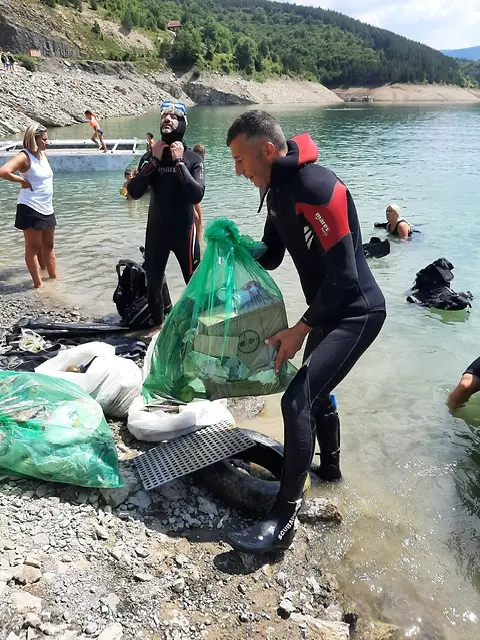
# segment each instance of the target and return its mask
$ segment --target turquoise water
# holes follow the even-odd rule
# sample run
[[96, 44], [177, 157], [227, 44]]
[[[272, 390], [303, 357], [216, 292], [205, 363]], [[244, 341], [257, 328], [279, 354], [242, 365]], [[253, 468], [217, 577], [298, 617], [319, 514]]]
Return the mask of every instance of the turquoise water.
[[[406, 637], [477, 639], [480, 610], [480, 397], [455, 417], [445, 409], [446, 395], [478, 352], [480, 288], [477, 283], [480, 266], [477, 226], [480, 161], [477, 139], [480, 123], [479, 106], [374, 106], [325, 108], [273, 108], [288, 135], [308, 130], [320, 147], [320, 161], [332, 169], [348, 184], [357, 205], [365, 241], [375, 233], [372, 222], [383, 219], [387, 202], [400, 203], [406, 217], [422, 231], [410, 243], [393, 242], [390, 256], [370, 263], [387, 299], [389, 316], [381, 335], [336, 392], [341, 413], [344, 484], [316, 491], [339, 498], [345, 517], [344, 525], [325, 536], [325, 548], [319, 552], [327, 567], [335, 572], [360, 606], [403, 626]], [[112, 311], [111, 295], [115, 284], [115, 262], [122, 257], [138, 258], [137, 247], [144, 242], [147, 201], [127, 202], [119, 194], [123, 176], [109, 173], [56, 175], [55, 202], [58, 220], [57, 251], [61, 280], [41, 293], [61, 302], [79, 304], [99, 315]], [[207, 190], [203, 205], [205, 220], [221, 215], [233, 218], [243, 231], [260, 238], [264, 215], [256, 213], [258, 194], [249, 182], [236, 178], [225, 141], [227, 127], [242, 108], [204, 108], [190, 110], [188, 143], [203, 142], [207, 148], [206, 170]], [[459, 291], [469, 289], [475, 296], [472, 310], [467, 316], [435, 313], [405, 303], [405, 294], [418, 270], [438, 257], [446, 257], [455, 265], [453, 288]], [[17, 187], [0, 183], [0, 269], [13, 266], [12, 286], [28, 286], [29, 280], [23, 265], [21, 236], [13, 227]], [[296, 322], [305, 305], [291, 261], [287, 259], [274, 275], [285, 296], [290, 319]], [[139, 136], [159, 130], [157, 113], [139, 117], [103, 121], [107, 137]], [[259, 428], [281, 435], [277, 398], [271, 398]], [[83, 125], [50, 133], [52, 138], [87, 137], [88, 127]], [[173, 289], [179, 292], [182, 281], [173, 259], [168, 272]]]

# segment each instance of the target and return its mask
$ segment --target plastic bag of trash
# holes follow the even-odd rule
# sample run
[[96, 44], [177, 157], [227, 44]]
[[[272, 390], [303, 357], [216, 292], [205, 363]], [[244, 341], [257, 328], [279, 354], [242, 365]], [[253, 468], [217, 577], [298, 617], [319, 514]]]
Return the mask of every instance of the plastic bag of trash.
[[0, 469], [6, 470], [49, 481], [66, 483], [80, 486], [113, 488], [122, 486], [123, 482], [119, 474], [117, 454], [112, 434], [106, 422], [100, 405], [73, 383], [35, 373], [0, 371]]
[[39, 365], [35, 370], [38, 373], [49, 375], [73, 382], [79, 386], [99, 403], [107, 416], [118, 418], [126, 417], [130, 406], [133, 401], [141, 392], [142, 380], [142, 372], [134, 362], [115, 355], [115, 346], [100, 342], [89, 342], [61, 352], [55, 357]]
[[143, 397], [139, 396], [134, 401], [129, 409], [127, 427], [135, 438], [142, 441], [158, 442], [177, 438], [205, 427], [222, 422], [228, 422], [228, 424], [235, 424], [234, 418], [226, 406], [219, 400], [212, 402], [207, 400], [194, 402], [181, 406], [170, 406], [166, 403], [155, 405], [146, 405]]
[[265, 345], [265, 339], [288, 327], [285, 308], [281, 292], [269, 274], [257, 263], [252, 254], [259, 247], [251, 238], [241, 235], [234, 223], [226, 219], [217, 219], [208, 225], [205, 235], [207, 246], [204, 256], [183, 294], [168, 317], [148, 354], [150, 359], [146, 364], [148, 373], [143, 386], [143, 394], [147, 402], [166, 395], [188, 402], [196, 398], [219, 398], [250, 395], [266, 395], [284, 390], [297, 370], [289, 363], [285, 363], [277, 374], [274, 365], [279, 345]]

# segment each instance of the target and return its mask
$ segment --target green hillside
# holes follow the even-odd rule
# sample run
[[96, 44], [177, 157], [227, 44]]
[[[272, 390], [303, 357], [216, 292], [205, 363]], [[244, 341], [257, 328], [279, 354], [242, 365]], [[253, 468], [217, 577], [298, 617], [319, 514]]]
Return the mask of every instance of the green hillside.
[[[330, 87], [350, 85], [378, 85], [394, 82], [442, 82], [464, 86], [473, 82], [465, 76], [457, 61], [435, 50], [382, 29], [375, 28], [333, 11], [262, 0], [91, 0], [83, 6], [89, 6], [105, 19], [121, 21], [124, 31], [139, 28], [151, 34], [153, 39], [163, 33], [157, 48], [160, 58], [166, 58], [172, 67], [182, 69], [192, 68], [211, 69], [226, 73], [239, 72], [258, 78], [279, 74], [298, 76], [319, 81]], [[169, 20], [181, 20], [182, 26], [176, 37], [163, 37]], [[48, 5], [62, 4], [82, 8], [81, 0], [41, 0]]]

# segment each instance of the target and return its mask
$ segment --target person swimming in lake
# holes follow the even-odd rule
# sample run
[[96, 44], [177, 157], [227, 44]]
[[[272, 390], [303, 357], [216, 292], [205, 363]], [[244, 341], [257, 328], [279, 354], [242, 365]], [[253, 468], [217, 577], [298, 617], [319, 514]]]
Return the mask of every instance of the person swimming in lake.
[[128, 169], [126, 169], [124, 173], [125, 182], [124, 183], [120, 189], [120, 194], [126, 198], [128, 200], [133, 200], [133, 199], [128, 192], [128, 188], [127, 190], [128, 185], [131, 180], [136, 174], [136, 170]]
[[463, 374], [457, 386], [448, 396], [448, 406], [450, 410], [456, 409], [466, 404], [472, 395], [480, 391], [480, 357], [473, 362], [472, 362]]
[[403, 239], [411, 237], [413, 231], [412, 226], [401, 216], [401, 207], [396, 204], [388, 204], [386, 210], [386, 216], [387, 222], [385, 227], [388, 233]]

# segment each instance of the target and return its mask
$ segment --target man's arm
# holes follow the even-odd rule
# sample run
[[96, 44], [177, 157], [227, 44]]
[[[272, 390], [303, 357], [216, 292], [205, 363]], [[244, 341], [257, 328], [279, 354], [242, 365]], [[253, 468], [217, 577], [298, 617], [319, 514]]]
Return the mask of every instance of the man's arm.
[[354, 245], [349, 225], [348, 214], [349, 195], [345, 186], [340, 181], [330, 184], [321, 180], [311, 181], [306, 190], [306, 202], [296, 203], [297, 213], [302, 214], [310, 225], [319, 242], [322, 251], [326, 269], [326, 275], [314, 300], [301, 319], [305, 324], [311, 327], [318, 325], [323, 317], [332, 315], [335, 311], [349, 296], [352, 290], [358, 284], [358, 274], [356, 266]]
[[146, 192], [149, 187], [158, 167], [159, 162], [157, 158], [151, 157], [148, 163], [144, 164], [141, 169], [129, 182], [127, 186], [128, 193], [134, 200], [141, 198]]
[[205, 190], [204, 171], [203, 163], [201, 160], [193, 162], [190, 169], [187, 167], [183, 158], [175, 160], [175, 170], [182, 183], [184, 191], [190, 203], [194, 205], [200, 203], [203, 198]]
[[285, 253], [285, 246], [278, 233], [269, 215], [267, 215], [262, 242], [266, 245], [267, 249], [257, 260], [262, 267], [268, 270], [273, 270], [279, 267], [283, 260]]

